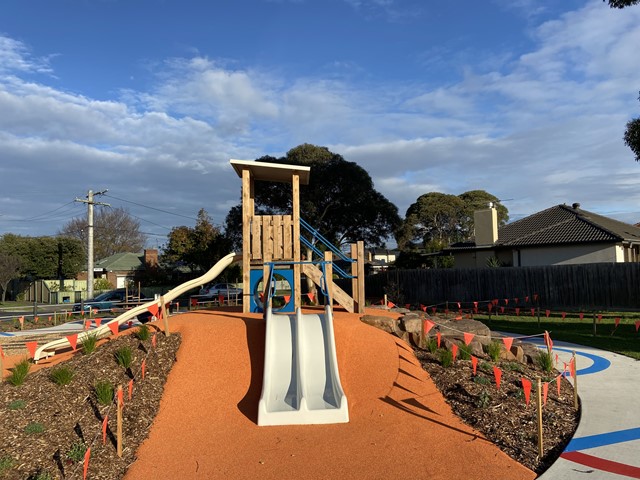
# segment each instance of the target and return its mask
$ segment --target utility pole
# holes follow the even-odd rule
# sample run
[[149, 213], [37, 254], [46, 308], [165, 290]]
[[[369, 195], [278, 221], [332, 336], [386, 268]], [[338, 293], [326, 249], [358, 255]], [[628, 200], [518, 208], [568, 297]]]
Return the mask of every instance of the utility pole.
[[108, 190], [106, 189], [102, 191], [94, 193], [92, 190], [88, 190], [86, 200], [77, 198], [74, 200], [77, 202], [87, 203], [88, 207], [88, 211], [87, 218], [88, 222], [87, 247], [87, 294], [88, 298], [93, 298], [94, 268], [94, 243], [93, 234], [94, 220], [93, 222], [94, 205], [110, 206], [110, 204], [94, 201], [94, 195], [104, 195]]

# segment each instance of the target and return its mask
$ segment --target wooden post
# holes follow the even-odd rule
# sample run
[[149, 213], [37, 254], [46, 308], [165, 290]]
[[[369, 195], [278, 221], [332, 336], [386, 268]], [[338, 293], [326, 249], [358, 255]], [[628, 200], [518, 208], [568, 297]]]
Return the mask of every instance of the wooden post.
[[365, 258], [364, 247], [364, 241], [359, 241], [356, 243], [357, 247], [357, 279], [358, 301], [357, 309], [354, 309], [355, 312], [360, 313], [365, 313], [365, 305], [366, 301], [365, 296], [365, 275], [364, 262]]
[[164, 327], [165, 331], [165, 336], [167, 337], [170, 335], [168, 319], [168, 314], [163, 296], [161, 296], [160, 299], [161, 305], [161, 309], [163, 320]]
[[242, 210], [243, 232], [242, 254], [243, 254], [242, 264], [243, 282], [243, 313], [249, 313], [251, 308], [250, 275], [251, 269], [250, 265], [251, 257], [251, 231], [254, 214], [253, 193], [253, 180], [249, 169], [245, 167], [242, 171]]
[[538, 455], [540, 459], [543, 457], [544, 450], [543, 445], [543, 428], [542, 405], [542, 385], [541, 380], [539, 377], [537, 380], [537, 403], [538, 437]]
[[329, 306], [331, 307], [333, 303], [333, 259], [333, 255], [331, 251], [324, 251], [324, 261], [328, 262], [325, 266], [325, 287], [327, 291], [329, 298]]
[[[353, 277], [351, 281], [351, 286], [352, 296], [354, 303], [354, 312], [359, 312], [360, 307], [359, 306], [361, 301], [359, 295], [358, 282], [361, 280], [358, 277], [358, 265], [356, 261], [351, 264], [351, 276]], [[350, 258], [353, 260], [357, 260], [357, 244], [353, 243], [350, 246]]]
[[[293, 236], [292, 240], [293, 244], [293, 256], [295, 262], [301, 262], [300, 220], [300, 176], [297, 172], [292, 175], [292, 210]], [[296, 263], [293, 265], [294, 275], [294, 285], [292, 286], [294, 289], [294, 308], [297, 310], [301, 305], [301, 264]]]
[[387, 295], [385, 292], [383, 299], [384, 298], [384, 306], [387, 310], [388, 308], [388, 300]]
[[572, 370], [574, 393], [574, 407], [576, 411], [577, 411], [579, 407], [578, 396], [578, 385], [577, 372], [576, 357], [576, 353], [574, 350], [572, 353], [572, 363], [573, 367]]
[[117, 446], [117, 453], [118, 457], [122, 457], [122, 443], [123, 417], [122, 413], [123, 409], [123, 401], [122, 403], [123, 393], [122, 386], [119, 384], [117, 392], [117, 430], [116, 434]]

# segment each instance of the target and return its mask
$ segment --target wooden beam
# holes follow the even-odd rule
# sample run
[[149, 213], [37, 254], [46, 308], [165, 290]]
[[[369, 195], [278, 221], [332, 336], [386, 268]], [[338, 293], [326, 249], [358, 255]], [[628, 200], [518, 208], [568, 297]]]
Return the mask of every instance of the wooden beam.
[[243, 313], [250, 313], [250, 268], [251, 246], [251, 231], [252, 221], [254, 214], [253, 187], [253, 181], [250, 174], [250, 170], [246, 168], [242, 170], [242, 210], [243, 232], [243, 257], [242, 261], [243, 283]]
[[[354, 308], [353, 299], [337, 285], [333, 283], [333, 296], [335, 301], [346, 309], [349, 313], [354, 313]], [[302, 269], [306, 276], [312, 280], [317, 285], [321, 287], [322, 271], [312, 264], [302, 264]]]
[[[293, 236], [292, 240], [293, 246], [293, 254], [295, 262], [301, 262], [300, 225], [300, 178], [299, 174], [295, 173], [292, 176], [292, 205], [293, 209], [292, 213], [293, 229]], [[293, 265], [294, 275], [294, 307], [296, 310], [301, 307], [301, 265], [297, 263]]]
[[366, 298], [365, 295], [365, 269], [364, 267], [365, 263], [364, 241], [357, 241], [357, 259], [356, 263], [357, 267], [357, 280], [358, 278], [357, 287], [358, 291], [357, 298], [358, 298], [357, 313], [364, 313], [365, 311]]

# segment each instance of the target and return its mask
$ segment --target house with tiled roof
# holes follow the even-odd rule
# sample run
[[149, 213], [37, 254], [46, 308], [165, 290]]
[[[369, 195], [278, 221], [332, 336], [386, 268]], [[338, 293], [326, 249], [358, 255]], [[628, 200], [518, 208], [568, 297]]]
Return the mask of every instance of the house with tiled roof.
[[[147, 249], [140, 253], [135, 253], [127, 252], [115, 254], [95, 262], [94, 267], [94, 279], [105, 278], [116, 288], [124, 288], [128, 280], [132, 279], [137, 271], [148, 266], [154, 266], [158, 264], [158, 253], [157, 249]], [[86, 270], [78, 275], [78, 280], [87, 280]]]
[[495, 208], [479, 211], [474, 215], [475, 229], [475, 237], [472, 241], [453, 244], [446, 251], [455, 256], [455, 267], [480, 267], [498, 263], [507, 266], [525, 266], [602, 263], [640, 262], [640, 227], [629, 224], [581, 209], [579, 204], [575, 203], [571, 206], [563, 204], [555, 206], [498, 228]]

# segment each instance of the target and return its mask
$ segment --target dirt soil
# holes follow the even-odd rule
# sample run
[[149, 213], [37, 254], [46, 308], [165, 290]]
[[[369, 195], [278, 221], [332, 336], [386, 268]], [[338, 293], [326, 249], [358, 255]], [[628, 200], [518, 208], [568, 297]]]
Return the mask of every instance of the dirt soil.
[[[557, 394], [557, 384], [552, 375], [547, 374], [534, 366], [504, 361], [493, 363], [487, 358], [478, 360], [477, 376], [473, 376], [471, 360], [457, 360], [452, 366], [444, 368], [435, 354], [428, 351], [416, 349], [415, 354], [453, 410], [463, 421], [482, 433], [502, 450], [523, 465], [540, 474], [553, 464], [572, 437], [578, 425], [579, 413], [574, 409], [573, 388], [567, 379], [561, 379], [560, 395]], [[544, 455], [540, 459], [538, 452], [536, 393], [536, 380], [539, 376], [543, 382], [552, 380], [548, 388], [547, 404], [543, 406]], [[529, 405], [527, 407], [521, 377], [533, 380]], [[502, 370], [500, 391], [496, 387], [493, 370], [495, 364]]]
[[[91, 446], [90, 462], [92, 478], [114, 479], [121, 478], [135, 458], [135, 451], [146, 437], [158, 409], [167, 375], [173, 364], [181, 341], [180, 335], [176, 334], [166, 337], [158, 332], [154, 349], [151, 340], [140, 341], [135, 335], [120, 335], [104, 343], [88, 356], [78, 353], [60, 364], [72, 369], [74, 375], [71, 383], [60, 387], [48, 377], [53, 368], [44, 368], [29, 374], [24, 384], [16, 387], [4, 381], [0, 387], [0, 479], [26, 479], [82, 478], [84, 446]], [[121, 384], [124, 388], [123, 433], [123, 456], [119, 458], [116, 452], [116, 403], [106, 406], [98, 404], [94, 386], [99, 381], [107, 381], [116, 386]], [[116, 363], [114, 352], [125, 345], [133, 351], [132, 367], [128, 371]], [[102, 422], [108, 414], [107, 444], [102, 443]], [[133, 375], [134, 381], [132, 400], [128, 399], [128, 385]], [[145, 379], [141, 379], [141, 362], [146, 358]]]

